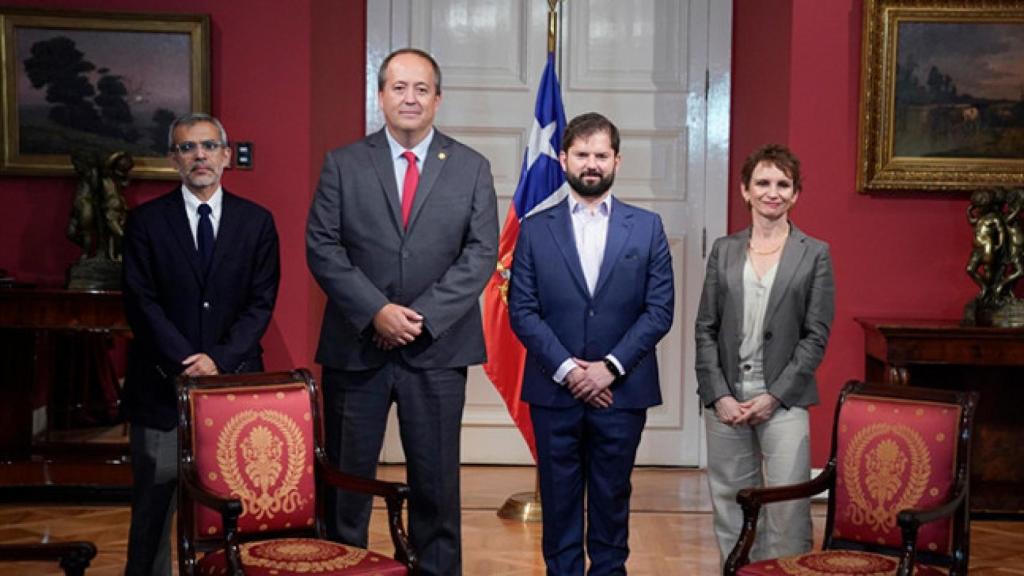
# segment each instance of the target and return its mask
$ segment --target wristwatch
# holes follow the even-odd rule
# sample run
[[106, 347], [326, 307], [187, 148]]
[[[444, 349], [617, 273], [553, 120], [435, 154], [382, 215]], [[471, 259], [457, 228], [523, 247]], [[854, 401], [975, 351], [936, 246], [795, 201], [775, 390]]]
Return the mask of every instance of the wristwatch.
[[617, 365], [610, 359], [606, 357], [603, 361], [605, 365], [614, 378], [621, 378], [622, 374]]

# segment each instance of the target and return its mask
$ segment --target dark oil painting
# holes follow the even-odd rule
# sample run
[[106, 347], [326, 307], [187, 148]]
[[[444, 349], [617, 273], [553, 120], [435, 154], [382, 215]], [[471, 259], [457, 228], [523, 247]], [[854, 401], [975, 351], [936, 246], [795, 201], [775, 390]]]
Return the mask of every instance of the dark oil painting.
[[111, 30], [78, 30], [18, 27], [16, 37], [18, 153], [22, 155], [64, 155], [80, 148], [127, 152], [136, 157], [163, 157], [166, 153], [167, 128], [176, 117], [192, 110], [192, 86], [190, 34], [177, 32], [146, 32]]
[[899, 23], [894, 94], [893, 155], [905, 157], [1012, 159], [1024, 158], [1024, 23], [982, 22], [938, 22], [916, 21]]

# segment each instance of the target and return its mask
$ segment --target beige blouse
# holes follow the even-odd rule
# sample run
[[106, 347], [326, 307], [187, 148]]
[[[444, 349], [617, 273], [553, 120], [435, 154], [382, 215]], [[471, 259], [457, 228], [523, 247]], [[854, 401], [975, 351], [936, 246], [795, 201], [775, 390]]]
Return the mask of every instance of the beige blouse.
[[739, 349], [739, 373], [743, 384], [740, 401], [745, 401], [765, 390], [763, 366], [764, 324], [768, 300], [778, 267], [777, 261], [759, 280], [748, 257], [743, 270], [743, 308], [742, 339]]

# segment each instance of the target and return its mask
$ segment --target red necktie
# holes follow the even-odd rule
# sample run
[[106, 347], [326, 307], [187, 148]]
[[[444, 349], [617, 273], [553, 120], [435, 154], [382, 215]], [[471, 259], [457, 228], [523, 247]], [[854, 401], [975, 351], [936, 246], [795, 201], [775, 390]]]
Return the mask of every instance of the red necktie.
[[401, 155], [407, 160], [408, 164], [403, 183], [402, 200], [402, 214], [403, 226], [407, 229], [412, 207], [419, 178], [419, 174], [416, 161], [416, 155], [411, 151], [406, 151]]

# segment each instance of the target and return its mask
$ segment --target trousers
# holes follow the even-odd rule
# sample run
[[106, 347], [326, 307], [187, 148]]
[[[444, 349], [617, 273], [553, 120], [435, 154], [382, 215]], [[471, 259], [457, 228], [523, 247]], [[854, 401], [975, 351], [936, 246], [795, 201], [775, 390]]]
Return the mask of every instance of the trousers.
[[[737, 543], [744, 513], [735, 499], [739, 490], [744, 488], [793, 484], [808, 481], [810, 476], [809, 421], [807, 409], [800, 407], [780, 408], [767, 421], [755, 426], [743, 425], [735, 427], [721, 423], [713, 409], [704, 409], [708, 454], [707, 472], [713, 509], [714, 527], [722, 564]], [[755, 543], [750, 556], [752, 561], [810, 552], [813, 540], [809, 498], [793, 501], [768, 504], [763, 508], [759, 521]], [[757, 394], [755, 390], [743, 396], [750, 398]]]
[[178, 429], [166, 431], [133, 424], [130, 428], [129, 445], [133, 478], [131, 501], [131, 514], [126, 568], [124, 573], [128, 576], [172, 576], [171, 540], [172, 520], [176, 506], [178, 467]]
[[[391, 403], [396, 405], [401, 440], [406, 459], [407, 481], [411, 491], [408, 511], [410, 540], [419, 557], [421, 576], [458, 576], [462, 573], [460, 487], [459, 471], [461, 422], [465, 400], [466, 368], [416, 369], [396, 360], [379, 368], [363, 371], [344, 371], [326, 367], [323, 374], [328, 458], [343, 471], [370, 478], [375, 477]], [[329, 494], [327, 500], [327, 531], [331, 538], [366, 548], [372, 501], [370, 497], [337, 490]]]

